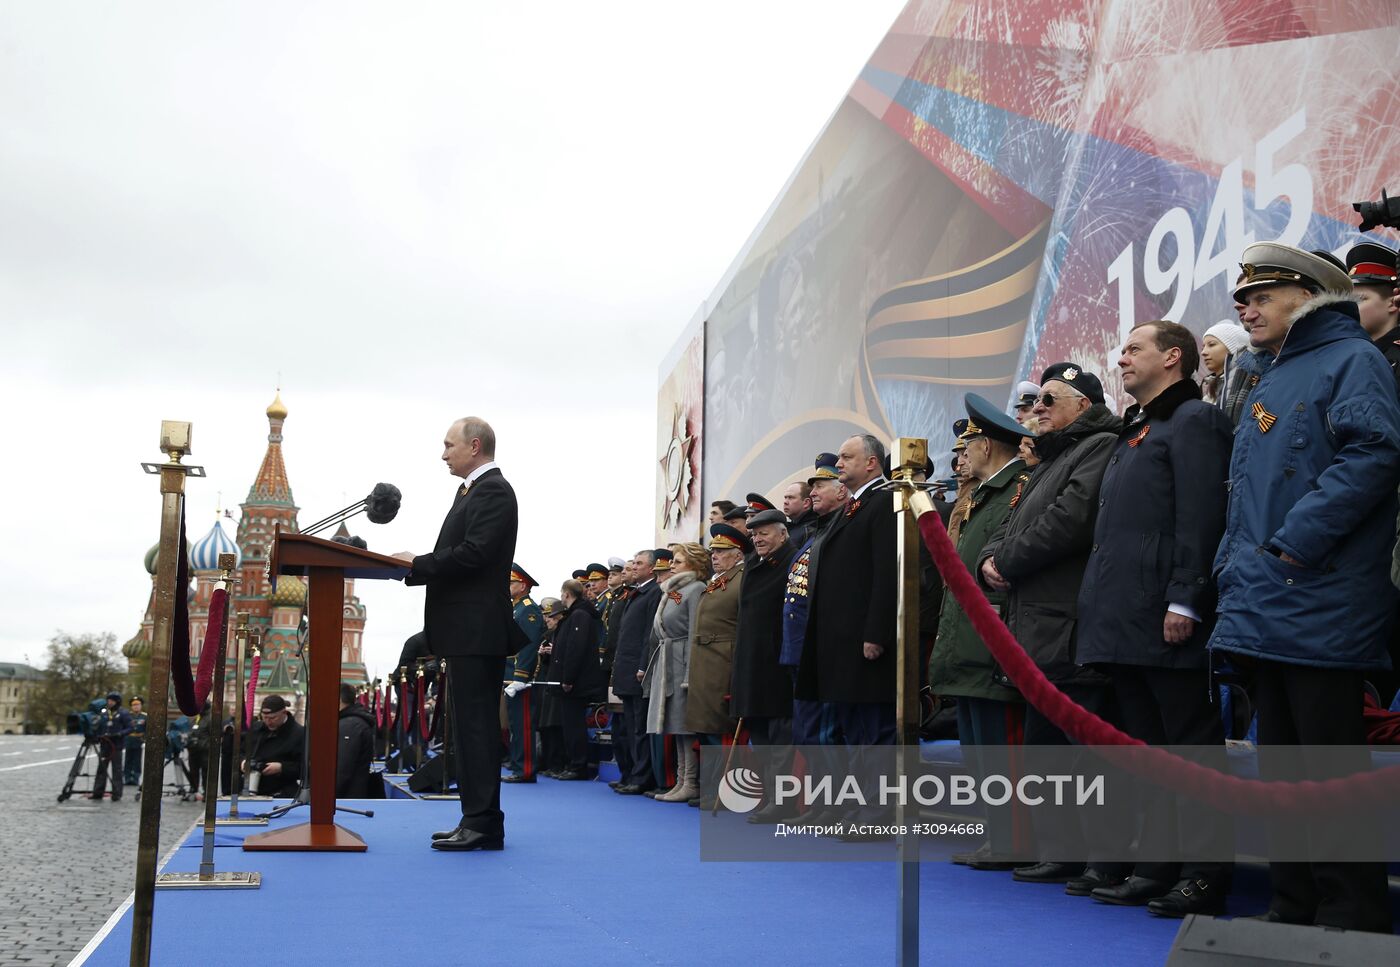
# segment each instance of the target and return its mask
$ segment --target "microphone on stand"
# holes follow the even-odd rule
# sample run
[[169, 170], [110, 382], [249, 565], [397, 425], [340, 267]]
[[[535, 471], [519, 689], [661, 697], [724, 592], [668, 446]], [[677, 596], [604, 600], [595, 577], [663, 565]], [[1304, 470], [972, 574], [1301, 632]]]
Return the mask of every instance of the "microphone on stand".
[[316, 522], [301, 531], [304, 536], [312, 536], [362, 513], [366, 515], [371, 522], [378, 524], [388, 523], [394, 519], [400, 507], [402, 495], [400, 490], [394, 485], [380, 482], [376, 484], [371, 492], [367, 497]]

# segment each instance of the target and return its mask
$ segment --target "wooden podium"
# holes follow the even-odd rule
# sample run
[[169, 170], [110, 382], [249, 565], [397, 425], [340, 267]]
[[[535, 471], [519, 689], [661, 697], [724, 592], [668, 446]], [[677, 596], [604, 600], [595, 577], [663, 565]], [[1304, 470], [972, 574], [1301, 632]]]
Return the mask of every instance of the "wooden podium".
[[310, 649], [308, 700], [309, 758], [306, 775], [310, 778], [310, 822], [254, 835], [243, 840], [244, 851], [366, 851], [366, 843], [356, 834], [334, 824], [336, 767], [345, 579], [403, 579], [411, 569], [405, 562], [338, 542], [281, 531], [276, 531], [269, 557], [269, 572], [274, 585], [278, 574], [307, 576]]

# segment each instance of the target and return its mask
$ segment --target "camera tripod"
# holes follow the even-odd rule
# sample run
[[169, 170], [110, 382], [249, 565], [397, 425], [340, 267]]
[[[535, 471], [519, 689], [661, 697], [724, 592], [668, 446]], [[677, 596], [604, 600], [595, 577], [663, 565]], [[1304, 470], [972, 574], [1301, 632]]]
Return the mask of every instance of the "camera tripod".
[[[81, 777], [87, 777], [91, 775], [85, 771], [86, 762], [89, 754], [94, 748], [96, 740], [85, 737], [76, 755], [62, 789], [57, 798], [58, 803], [66, 801], [73, 795], [76, 782]], [[77, 791], [79, 795], [87, 794], [91, 789]]]

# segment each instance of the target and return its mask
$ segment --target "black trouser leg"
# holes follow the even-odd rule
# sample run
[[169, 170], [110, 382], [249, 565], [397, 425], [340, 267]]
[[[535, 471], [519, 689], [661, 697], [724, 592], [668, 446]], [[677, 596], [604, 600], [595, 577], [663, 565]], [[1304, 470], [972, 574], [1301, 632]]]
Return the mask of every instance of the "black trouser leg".
[[[1224, 733], [1218, 705], [1209, 700], [1210, 679], [1207, 669], [1175, 669], [1143, 666], [1115, 665], [1109, 667], [1124, 732], [1155, 746], [1190, 747], [1191, 758], [1214, 769], [1225, 772]], [[1182, 878], [1203, 879], [1219, 885], [1227, 879], [1231, 865], [1219, 858], [1232, 849], [1232, 828], [1221, 813], [1191, 798], [1174, 796], [1170, 790], [1143, 783], [1139, 787], [1143, 795], [1139, 809], [1138, 852], [1146, 858], [1135, 863], [1134, 874], [1171, 884]], [[1184, 863], [1173, 857], [1188, 857]]]
[[646, 729], [647, 707], [647, 697], [642, 695], [631, 695], [623, 697], [628, 742], [631, 753], [632, 767], [629, 773], [623, 775], [623, 782], [649, 789], [655, 787], [651, 759], [651, 744]]
[[586, 721], [588, 702], [565, 694], [557, 699], [560, 716], [563, 757], [568, 770], [582, 772], [586, 770], [588, 765]]
[[[1256, 674], [1256, 698], [1261, 776], [1271, 779], [1328, 779], [1371, 768], [1362, 717], [1362, 672], [1261, 661]], [[1384, 863], [1314, 862], [1278, 862], [1270, 865], [1273, 890], [1272, 911], [1286, 920], [1357, 930], [1390, 932], [1392, 928]], [[1324, 822], [1312, 823], [1300, 819], [1312, 856], [1325, 856], [1339, 835], [1356, 837], [1358, 819], [1352, 818], [1342, 832]], [[1308, 756], [1301, 749], [1288, 746], [1341, 746], [1333, 753]]]
[[461, 827], [492, 836], [504, 836], [503, 813], [500, 808], [500, 657], [455, 656], [448, 659], [448, 684], [450, 692], [455, 744], [451, 754], [455, 762], [462, 813]]

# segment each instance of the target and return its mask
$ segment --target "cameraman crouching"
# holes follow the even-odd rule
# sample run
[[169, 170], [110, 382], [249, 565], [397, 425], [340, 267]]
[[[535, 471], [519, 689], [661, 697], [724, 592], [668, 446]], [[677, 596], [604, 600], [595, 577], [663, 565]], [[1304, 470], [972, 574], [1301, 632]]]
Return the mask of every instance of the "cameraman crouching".
[[260, 721], [254, 725], [250, 738], [250, 752], [247, 764], [249, 771], [247, 790], [249, 794], [275, 797], [287, 797], [295, 794], [302, 772], [305, 730], [292, 716], [287, 701], [279, 695], [268, 695], [261, 701]]

